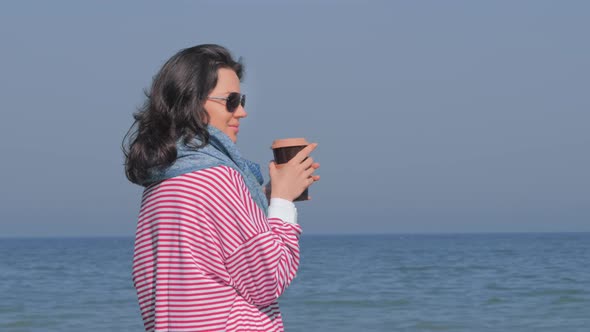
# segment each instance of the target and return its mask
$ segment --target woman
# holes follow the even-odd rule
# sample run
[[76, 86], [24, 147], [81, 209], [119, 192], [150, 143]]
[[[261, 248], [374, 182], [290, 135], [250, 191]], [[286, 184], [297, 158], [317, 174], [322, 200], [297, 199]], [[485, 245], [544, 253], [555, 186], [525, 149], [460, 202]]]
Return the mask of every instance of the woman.
[[180, 51], [166, 62], [154, 79], [144, 107], [134, 115], [136, 128], [130, 137], [126, 151], [126, 175], [131, 182], [145, 186], [137, 227], [132, 274], [146, 331], [283, 331], [283, 323], [277, 300], [296, 275], [299, 264], [299, 241], [301, 226], [297, 224], [293, 200], [320, 177], [313, 172], [320, 166], [308, 156], [318, 144], [310, 144], [279, 170], [273, 161], [269, 164], [270, 193], [264, 193], [262, 176], [257, 165], [241, 157], [235, 145], [238, 136], [240, 121], [248, 115], [244, 109], [246, 98], [239, 92], [243, 66], [234, 60], [226, 49], [217, 45], [200, 45]]

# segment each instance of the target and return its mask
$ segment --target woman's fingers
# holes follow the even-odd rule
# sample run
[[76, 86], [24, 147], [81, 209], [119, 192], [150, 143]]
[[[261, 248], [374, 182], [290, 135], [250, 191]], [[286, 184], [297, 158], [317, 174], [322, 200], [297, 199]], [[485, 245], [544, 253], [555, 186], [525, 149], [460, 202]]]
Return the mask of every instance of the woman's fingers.
[[307, 157], [300, 165], [300, 167], [304, 169], [307, 169], [311, 167], [313, 163], [313, 161], [312, 157]]
[[312, 176], [314, 171], [316, 170], [312, 167], [310, 167], [306, 169], [303, 173], [306, 178], [308, 178]]
[[318, 144], [317, 143], [313, 143], [308, 145], [296, 154], [293, 158], [294, 161], [295, 159], [296, 164], [299, 164], [303, 162], [305, 158], [307, 158], [312, 151], [316, 148]]
[[311, 158], [310, 153], [317, 147], [318, 143], [312, 143], [305, 147], [298, 153], [286, 164], [278, 165], [272, 160], [269, 165], [269, 171], [273, 185], [271, 189], [271, 196], [293, 200], [304, 190], [320, 179], [319, 175], [313, 175], [314, 171], [320, 167], [320, 164], [316, 162]]

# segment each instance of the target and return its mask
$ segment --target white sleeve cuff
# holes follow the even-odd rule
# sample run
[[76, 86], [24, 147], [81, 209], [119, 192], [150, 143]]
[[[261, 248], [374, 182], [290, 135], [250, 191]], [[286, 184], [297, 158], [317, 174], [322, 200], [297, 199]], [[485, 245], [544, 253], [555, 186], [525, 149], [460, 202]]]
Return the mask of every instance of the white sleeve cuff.
[[297, 224], [297, 210], [293, 202], [285, 199], [279, 198], [271, 198], [268, 210], [268, 218], [278, 218], [288, 223]]

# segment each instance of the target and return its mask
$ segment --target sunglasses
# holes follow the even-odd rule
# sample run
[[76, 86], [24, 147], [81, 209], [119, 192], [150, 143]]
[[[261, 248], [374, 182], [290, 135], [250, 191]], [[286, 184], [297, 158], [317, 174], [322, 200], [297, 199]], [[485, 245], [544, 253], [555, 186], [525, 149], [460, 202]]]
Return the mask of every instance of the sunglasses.
[[228, 95], [228, 97], [208, 97], [208, 99], [217, 100], [224, 100], [226, 103], [226, 107], [228, 112], [232, 113], [236, 111], [239, 106], [245, 107], [246, 99], [246, 95], [241, 94], [237, 92], [233, 92]]

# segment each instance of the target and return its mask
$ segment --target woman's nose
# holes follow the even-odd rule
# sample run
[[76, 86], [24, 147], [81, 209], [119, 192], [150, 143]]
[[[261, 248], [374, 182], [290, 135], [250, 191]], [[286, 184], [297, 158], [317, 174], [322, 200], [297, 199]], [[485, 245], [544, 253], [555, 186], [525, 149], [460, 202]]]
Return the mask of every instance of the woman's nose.
[[234, 117], [241, 118], [243, 118], [247, 116], [248, 114], [245, 110], [245, 108], [244, 107], [240, 105], [236, 110], [234, 113]]

